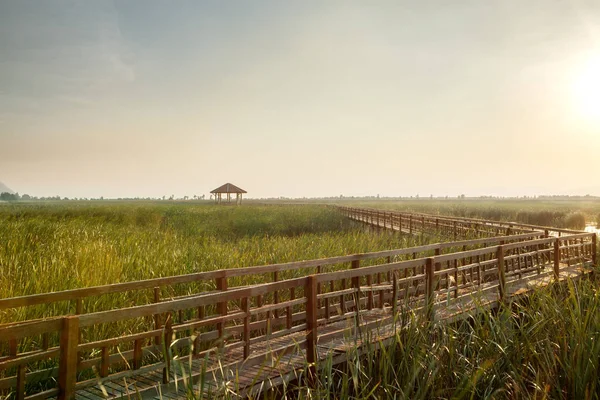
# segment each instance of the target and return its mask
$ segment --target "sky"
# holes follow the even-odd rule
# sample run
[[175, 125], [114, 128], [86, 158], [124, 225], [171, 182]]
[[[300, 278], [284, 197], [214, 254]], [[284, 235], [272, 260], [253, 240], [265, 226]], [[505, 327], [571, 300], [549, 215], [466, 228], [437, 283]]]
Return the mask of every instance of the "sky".
[[250, 197], [395, 196], [582, 194], [600, 195], [598, 160], [600, 156], [600, 1], [563, 0], [413, 1], [118, 1], [0, 0], [0, 180], [17, 192], [40, 196], [97, 197], [200, 196], [228, 181], [245, 189]]

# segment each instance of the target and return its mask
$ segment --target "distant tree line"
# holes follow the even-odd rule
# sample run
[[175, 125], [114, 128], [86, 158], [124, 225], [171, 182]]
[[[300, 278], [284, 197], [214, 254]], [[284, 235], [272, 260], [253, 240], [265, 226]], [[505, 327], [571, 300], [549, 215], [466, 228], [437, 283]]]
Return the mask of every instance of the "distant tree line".
[[[106, 199], [102, 196], [98, 198], [90, 198], [84, 197], [78, 198], [76, 197], [72, 198], [56, 196], [41, 197], [31, 196], [27, 194], [20, 195], [17, 193], [2, 192], [0, 195], [0, 201], [5, 201], [9, 202], [18, 201], [87, 201], [101, 201]], [[163, 200], [168, 200], [187, 201], [191, 199], [188, 195], [181, 198], [176, 198], [173, 194], [167, 198], [167, 196], [162, 196], [162, 198], [144, 197], [127, 197], [123, 198], [119, 197], [112, 200], [146, 200], [150, 201]], [[204, 195], [194, 195], [193, 200], [205, 200], [206, 196]]]
[[[61, 196], [38, 197], [28, 195], [28, 194], [19, 195], [19, 193], [2, 192], [0, 195], [0, 201], [17, 201], [21, 200], [25, 201], [38, 200], [61, 200]], [[63, 198], [63, 200], [68, 200], [67, 198]]]

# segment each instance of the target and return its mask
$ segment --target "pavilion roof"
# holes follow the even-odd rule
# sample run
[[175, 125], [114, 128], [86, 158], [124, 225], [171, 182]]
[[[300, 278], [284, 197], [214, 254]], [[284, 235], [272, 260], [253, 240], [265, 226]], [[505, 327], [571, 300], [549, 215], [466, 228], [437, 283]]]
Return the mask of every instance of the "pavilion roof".
[[210, 193], [246, 193], [248, 192], [230, 183], [227, 183], [211, 191]]

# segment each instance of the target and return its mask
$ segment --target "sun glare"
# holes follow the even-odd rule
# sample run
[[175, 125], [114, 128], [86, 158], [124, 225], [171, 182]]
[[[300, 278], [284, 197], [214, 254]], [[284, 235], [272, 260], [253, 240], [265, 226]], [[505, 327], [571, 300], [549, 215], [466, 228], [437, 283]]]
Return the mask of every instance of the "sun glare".
[[600, 55], [589, 59], [583, 65], [576, 76], [573, 88], [576, 105], [576, 110], [585, 118], [594, 122], [600, 123]]

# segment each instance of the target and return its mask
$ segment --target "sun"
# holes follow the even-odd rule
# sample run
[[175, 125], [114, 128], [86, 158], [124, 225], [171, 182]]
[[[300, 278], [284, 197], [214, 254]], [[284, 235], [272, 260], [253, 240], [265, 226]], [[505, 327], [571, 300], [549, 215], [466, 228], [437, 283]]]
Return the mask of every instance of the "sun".
[[600, 123], [600, 56], [596, 56], [588, 59], [582, 66], [576, 75], [573, 86], [573, 95], [577, 112], [585, 119]]

